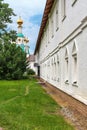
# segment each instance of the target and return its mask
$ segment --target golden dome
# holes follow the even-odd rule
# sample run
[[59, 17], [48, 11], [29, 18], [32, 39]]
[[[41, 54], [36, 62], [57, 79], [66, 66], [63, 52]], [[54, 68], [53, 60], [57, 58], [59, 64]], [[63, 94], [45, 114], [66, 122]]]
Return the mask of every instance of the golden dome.
[[17, 24], [21, 25], [22, 23], [23, 25], [23, 21], [20, 16], [18, 20], [17, 19]]

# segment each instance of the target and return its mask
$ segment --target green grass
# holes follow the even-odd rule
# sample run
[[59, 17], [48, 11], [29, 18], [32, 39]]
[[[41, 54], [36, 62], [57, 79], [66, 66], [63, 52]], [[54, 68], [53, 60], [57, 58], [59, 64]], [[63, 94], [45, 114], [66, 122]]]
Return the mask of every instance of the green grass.
[[11, 81], [0, 81], [0, 127], [4, 128], [4, 130], [74, 130], [74, 128], [64, 120], [64, 118], [59, 114], [60, 112], [61, 107], [57, 105], [57, 103], [48, 95], [46, 93], [42, 88], [40, 85], [38, 85], [36, 80], [34, 78], [33, 80], [29, 80]]

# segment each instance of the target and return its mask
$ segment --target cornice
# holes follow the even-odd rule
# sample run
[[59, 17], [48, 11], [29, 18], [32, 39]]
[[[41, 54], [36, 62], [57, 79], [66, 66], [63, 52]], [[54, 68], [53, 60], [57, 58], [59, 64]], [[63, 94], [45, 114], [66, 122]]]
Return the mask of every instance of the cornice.
[[63, 40], [65, 41], [61, 41], [55, 49], [44, 58], [41, 62], [42, 63], [49, 59], [49, 58], [55, 54], [62, 48], [68, 44], [68, 43], [74, 39], [75, 39], [75, 37], [79, 35], [79, 34], [83, 32], [83, 31], [87, 26], [87, 17], [83, 18], [83, 19], [78, 26], [71, 34], [66, 37], [67, 38]]

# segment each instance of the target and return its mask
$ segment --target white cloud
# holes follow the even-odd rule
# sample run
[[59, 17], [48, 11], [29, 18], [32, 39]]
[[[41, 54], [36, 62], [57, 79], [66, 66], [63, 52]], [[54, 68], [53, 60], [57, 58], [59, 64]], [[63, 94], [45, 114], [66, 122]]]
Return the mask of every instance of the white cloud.
[[[23, 34], [28, 37], [30, 41], [29, 43], [30, 49], [30, 53], [33, 53], [34, 51], [35, 46], [39, 30], [39, 26], [41, 25], [39, 25], [33, 21], [29, 21], [31, 17], [33, 17], [37, 15], [43, 15], [44, 8], [45, 6], [46, 0], [22, 0], [24, 1], [20, 0], [4, 0], [4, 2], [9, 3], [10, 7], [13, 8], [14, 12], [17, 16], [12, 18], [13, 20], [13, 22], [10, 26], [9, 24], [9, 28], [16, 30], [17, 30], [17, 26], [16, 22], [19, 16], [21, 16], [24, 22], [23, 27]], [[37, 22], [40, 23], [39, 21]], [[40, 19], [36, 19], [38, 20]]]

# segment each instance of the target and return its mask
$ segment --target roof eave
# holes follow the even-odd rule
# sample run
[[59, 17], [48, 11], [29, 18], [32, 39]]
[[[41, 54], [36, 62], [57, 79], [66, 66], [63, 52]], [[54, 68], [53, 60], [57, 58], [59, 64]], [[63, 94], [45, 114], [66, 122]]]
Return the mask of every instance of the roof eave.
[[52, 7], [55, 0], [47, 0], [44, 11], [41, 24], [40, 29], [37, 40], [35, 49], [34, 54], [34, 56], [39, 48], [41, 39], [43, 32], [44, 29], [48, 20], [48, 16], [50, 12]]

